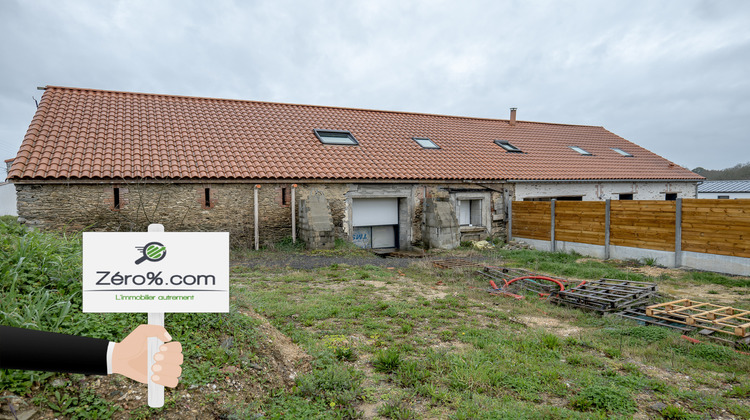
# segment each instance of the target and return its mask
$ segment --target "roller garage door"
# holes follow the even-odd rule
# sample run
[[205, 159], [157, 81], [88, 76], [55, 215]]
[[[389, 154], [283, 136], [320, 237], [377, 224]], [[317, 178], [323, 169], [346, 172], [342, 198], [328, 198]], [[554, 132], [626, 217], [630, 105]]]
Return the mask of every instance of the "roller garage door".
[[352, 203], [353, 237], [354, 243], [363, 248], [397, 248], [398, 238], [397, 239], [398, 225], [398, 198], [368, 198], [366, 199], [353, 199]]

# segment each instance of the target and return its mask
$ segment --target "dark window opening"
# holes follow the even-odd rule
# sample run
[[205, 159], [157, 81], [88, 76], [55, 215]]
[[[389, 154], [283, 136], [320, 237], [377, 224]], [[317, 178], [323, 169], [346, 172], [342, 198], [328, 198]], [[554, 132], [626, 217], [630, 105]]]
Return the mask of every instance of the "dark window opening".
[[211, 208], [211, 199], [210, 188], [205, 188], [204, 191], [204, 206], [207, 208]]
[[494, 143], [498, 145], [504, 149], [508, 152], [519, 153], [523, 153], [522, 150], [511, 144], [510, 143], [509, 141], [505, 140], [494, 140]]
[[117, 210], [121, 210], [121, 205], [120, 188], [114, 186], [113, 191], [113, 209]]
[[717, 199], [728, 199], [730, 198], [729, 195], [719, 195], [718, 194]]
[[633, 200], [634, 195], [632, 193], [629, 193], [625, 194], [619, 194], [619, 200]]
[[287, 197], [287, 193], [288, 189], [286, 187], [282, 187], [281, 190], [281, 203], [282, 205], [286, 205], [288, 204]]
[[336, 130], [325, 130], [313, 129], [314, 133], [317, 138], [324, 144], [335, 145], [352, 145], [354, 146], [359, 145], [358, 141], [353, 137], [352, 133], [348, 131]]
[[665, 200], [670, 201], [676, 201], [677, 199], [677, 193], [666, 193], [665, 198]]
[[529, 197], [523, 198], [523, 201], [552, 201], [553, 199], [559, 201], [583, 201], [583, 196], [559, 196], [557, 197]]

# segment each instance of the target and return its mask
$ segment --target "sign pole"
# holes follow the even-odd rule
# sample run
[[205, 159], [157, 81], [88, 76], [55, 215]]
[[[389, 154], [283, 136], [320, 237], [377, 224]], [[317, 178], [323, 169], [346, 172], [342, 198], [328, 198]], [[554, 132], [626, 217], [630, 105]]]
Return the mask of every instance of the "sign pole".
[[[148, 406], [154, 408], [158, 408], [164, 406], [164, 386], [154, 383], [151, 378], [153, 374], [151, 369], [154, 363], [154, 355], [159, 352], [159, 347], [164, 343], [156, 337], [148, 337], [148, 344], [147, 374], [148, 384]], [[164, 326], [164, 312], [148, 312], [148, 324], [155, 325]], [[148, 227], [148, 232], [164, 232], [164, 226], [160, 224], [150, 224]]]
[[[83, 232], [83, 275], [82, 288], [83, 312], [116, 313], [148, 313], [148, 324], [164, 326], [165, 313], [186, 313], [229, 312], [229, 232], [165, 232], [162, 224], [150, 224], [147, 232]], [[147, 361], [144, 365], [148, 387], [148, 406], [156, 408], [164, 406], [164, 387], [153, 382], [151, 376], [165, 377], [164, 372], [153, 372], [154, 358], [164, 343], [156, 338], [148, 338], [146, 342]]]

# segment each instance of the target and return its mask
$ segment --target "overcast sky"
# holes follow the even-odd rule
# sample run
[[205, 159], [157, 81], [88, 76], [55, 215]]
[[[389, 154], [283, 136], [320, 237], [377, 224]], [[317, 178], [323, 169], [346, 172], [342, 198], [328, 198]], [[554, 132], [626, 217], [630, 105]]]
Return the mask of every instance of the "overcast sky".
[[682, 166], [721, 169], [750, 160], [750, 0], [472, 1], [347, 0], [343, 1], [182, 1], [34, 1], [0, 0], [0, 159], [14, 158], [31, 120], [42, 92], [35, 87], [46, 85], [350, 107], [507, 119], [510, 107], [518, 107], [518, 120], [601, 126]]

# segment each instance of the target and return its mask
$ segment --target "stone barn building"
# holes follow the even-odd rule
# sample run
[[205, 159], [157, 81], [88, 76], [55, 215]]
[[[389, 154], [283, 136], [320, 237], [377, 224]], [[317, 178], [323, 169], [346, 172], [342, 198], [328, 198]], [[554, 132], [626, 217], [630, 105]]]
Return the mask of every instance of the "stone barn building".
[[508, 200], [537, 200], [670, 199], [695, 196], [699, 176], [600, 127], [518, 121], [513, 108], [509, 119], [493, 119], [123, 92], [47, 86], [7, 178], [16, 186], [19, 220], [35, 228], [65, 230], [144, 231], [149, 223], [162, 223], [167, 231], [228, 231], [234, 244], [270, 244], [295, 235], [310, 247], [330, 247], [339, 237], [367, 248], [455, 247], [462, 241], [504, 236]]

